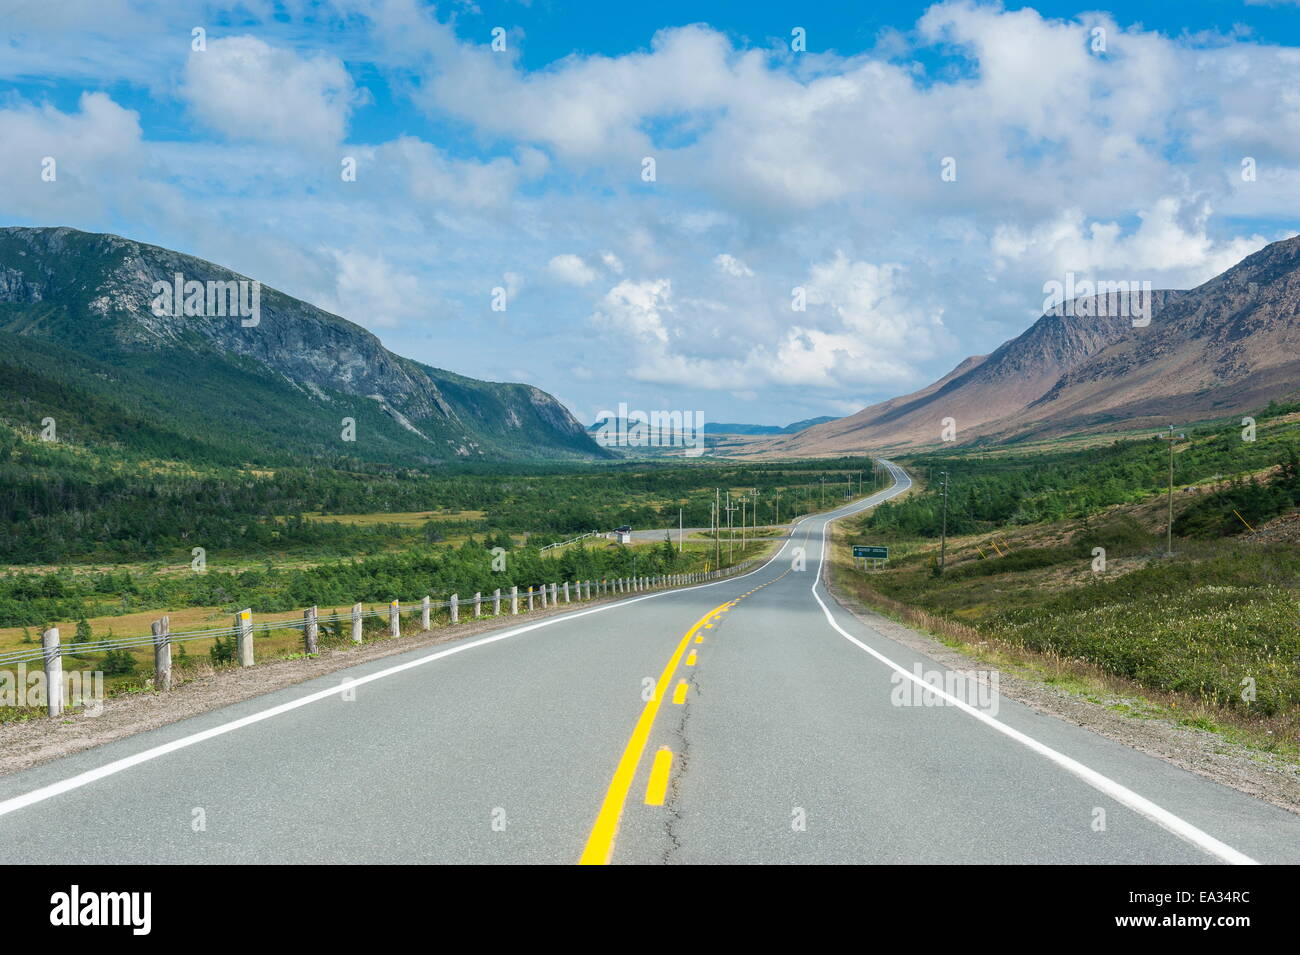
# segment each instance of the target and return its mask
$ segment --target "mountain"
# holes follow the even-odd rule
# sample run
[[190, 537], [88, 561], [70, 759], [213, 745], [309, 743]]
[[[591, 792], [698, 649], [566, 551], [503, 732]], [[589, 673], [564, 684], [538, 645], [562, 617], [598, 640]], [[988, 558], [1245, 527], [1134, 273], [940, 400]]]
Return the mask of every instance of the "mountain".
[[1241, 414], [1300, 390], [1300, 236], [1275, 242], [1190, 291], [1153, 293], [1152, 320], [1142, 328], [1109, 309], [1109, 317], [1097, 315], [1098, 296], [1075, 300], [1074, 314], [1042, 316], [1030, 329], [988, 355], [969, 358], [943, 378], [919, 392], [873, 405], [851, 416], [791, 436], [752, 443], [739, 452], [766, 455], [822, 455], [939, 445], [945, 417], [955, 419], [957, 443], [996, 442], [1102, 430], [1121, 424], [1126, 428], [1157, 426]]
[[1061, 376], [1046, 393], [1028, 405], [1015, 421], [1005, 424], [1006, 433], [1019, 435], [1094, 428], [1119, 419], [1134, 425], [1156, 425], [1246, 412], [1300, 389], [1300, 240], [1300, 235], [1268, 246], [1171, 303], [1148, 328], [1136, 330]]
[[751, 447], [754, 452], [769, 454], [810, 455], [850, 453], [868, 449], [921, 446], [940, 443], [944, 418], [954, 418], [959, 443], [1005, 426], [1028, 406], [1048, 393], [1063, 375], [1079, 367], [1115, 343], [1141, 331], [1157, 328], [1157, 319], [1185, 293], [1173, 291], [1151, 292], [1152, 324], [1146, 329], [1133, 329], [1127, 294], [1119, 294], [1114, 302], [1099, 309], [1100, 296], [1074, 300], [1072, 308], [1043, 315], [1029, 329], [986, 356], [970, 356], [938, 381], [916, 392], [873, 405], [853, 415], [814, 427], [798, 434]]
[[[113, 235], [87, 233], [67, 228], [0, 228], [0, 380], [0, 417], [31, 429], [45, 416], [54, 417], [61, 437], [109, 440], [164, 456], [172, 445], [211, 460], [284, 462], [305, 456], [418, 465], [453, 460], [498, 460], [514, 458], [608, 458], [557, 399], [531, 385], [488, 383], [437, 369], [392, 353], [372, 333], [344, 319], [202, 259]], [[198, 284], [197, 314], [187, 315], [159, 292], [179, 275]], [[344, 440], [344, 418], [355, 420], [355, 441]]]

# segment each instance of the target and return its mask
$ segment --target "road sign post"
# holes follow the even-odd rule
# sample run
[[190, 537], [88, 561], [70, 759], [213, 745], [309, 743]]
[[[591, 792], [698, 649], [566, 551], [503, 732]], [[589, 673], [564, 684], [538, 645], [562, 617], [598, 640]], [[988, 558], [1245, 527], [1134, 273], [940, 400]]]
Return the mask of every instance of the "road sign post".
[[865, 571], [867, 560], [872, 561], [874, 567], [881, 567], [888, 559], [888, 547], [875, 545], [855, 545], [853, 547], [853, 556], [855, 560], [862, 560], [862, 566]]

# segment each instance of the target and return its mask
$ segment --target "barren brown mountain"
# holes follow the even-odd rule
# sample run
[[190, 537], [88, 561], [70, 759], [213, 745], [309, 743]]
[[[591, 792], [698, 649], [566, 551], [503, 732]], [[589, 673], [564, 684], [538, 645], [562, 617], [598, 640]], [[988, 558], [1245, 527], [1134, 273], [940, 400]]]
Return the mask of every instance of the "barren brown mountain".
[[1271, 244], [1215, 278], [1188, 292], [1155, 292], [1151, 323], [1138, 328], [1111, 302], [1104, 316], [1096, 316], [1098, 297], [1072, 315], [1044, 315], [1031, 328], [985, 357], [970, 357], [942, 379], [917, 392], [868, 407], [851, 416], [793, 434], [750, 445], [745, 451], [755, 454], [817, 456], [939, 445], [944, 417], [956, 420], [957, 443], [1057, 435], [1071, 432], [1160, 425], [1246, 412], [1300, 389], [1300, 236]]

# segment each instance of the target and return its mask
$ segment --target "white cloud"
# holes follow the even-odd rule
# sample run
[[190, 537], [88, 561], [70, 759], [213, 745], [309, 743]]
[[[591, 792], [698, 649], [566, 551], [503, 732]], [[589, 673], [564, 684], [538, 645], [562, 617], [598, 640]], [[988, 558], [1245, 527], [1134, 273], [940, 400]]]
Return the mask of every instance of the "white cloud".
[[1188, 204], [1166, 196], [1137, 212], [1139, 226], [1126, 232], [1117, 222], [1088, 222], [1082, 209], [1064, 209], [1057, 218], [1028, 229], [1008, 225], [995, 230], [991, 246], [1003, 269], [1009, 266], [1022, 273], [1028, 269], [1046, 273], [1044, 279], [1062, 280], [1067, 271], [1082, 277], [1152, 281], [1155, 287], [1190, 288], [1226, 270], [1267, 243], [1263, 235], [1239, 236], [1229, 239], [1213, 239], [1207, 232], [1211, 211], [1208, 203]]
[[354, 250], [326, 249], [326, 253], [334, 262], [335, 270], [333, 295], [320, 302], [322, 307], [367, 328], [393, 328], [413, 319], [430, 317], [432, 298], [417, 276], [402, 271], [382, 257]]
[[548, 269], [552, 276], [562, 282], [577, 286], [585, 286], [595, 281], [598, 276], [597, 272], [580, 257], [570, 253], [565, 253], [551, 258], [548, 264]]
[[751, 277], [755, 274], [745, 263], [727, 253], [722, 253], [715, 257], [714, 262], [721, 270], [735, 277]]
[[594, 323], [616, 332], [624, 332], [639, 342], [666, 345], [669, 340], [669, 333], [663, 318], [673, 312], [671, 280], [659, 279], [639, 282], [627, 280], [620, 282], [606, 294], [593, 316]]
[[186, 64], [182, 94], [199, 120], [232, 140], [266, 142], [292, 146], [329, 147], [344, 139], [350, 113], [359, 98], [351, 77], [341, 61], [326, 54], [303, 58], [292, 50], [274, 47], [251, 35], [208, 39], [206, 51], [191, 51]]

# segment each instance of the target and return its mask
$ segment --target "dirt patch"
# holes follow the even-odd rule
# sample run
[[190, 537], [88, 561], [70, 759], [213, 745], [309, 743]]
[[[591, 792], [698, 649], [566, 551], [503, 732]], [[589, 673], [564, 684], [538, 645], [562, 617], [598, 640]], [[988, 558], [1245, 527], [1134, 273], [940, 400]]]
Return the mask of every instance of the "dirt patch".
[[[1182, 725], [1169, 719], [1127, 716], [1132, 699], [1092, 700], [1045, 683], [1000, 671], [998, 692], [1033, 709], [1086, 728], [1108, 738], [1300, 815], [1300, 766], [1259, 753], [1212, 732]], [[908, 627], [866, 605], [826, 580], [830, 594], [848, 611], [881, 634], [949, 668], [966, 671], [987, 666], [972, 656]]]
[[1251, 533], [1243, 536], [1243, 540], [1261, 543], [1300, 543], [1300, 511], [1274, 518]]
[[273, 660], [248, 668], [219, 669], [189, 680], [168, 693], [149, 692], [112, 697], [104, 701], [101, 715], [94, 717], [72, 710], [56, 720], [42, 718], [0, 726], [0, 776], [158, 727], [370, 661], [453, 641], [623, 599], [620, 595], [513, 616], [497, 617], [442, 627], [394, 639], [386, 638], [339, 648], [323, 648], [316, 658]]

